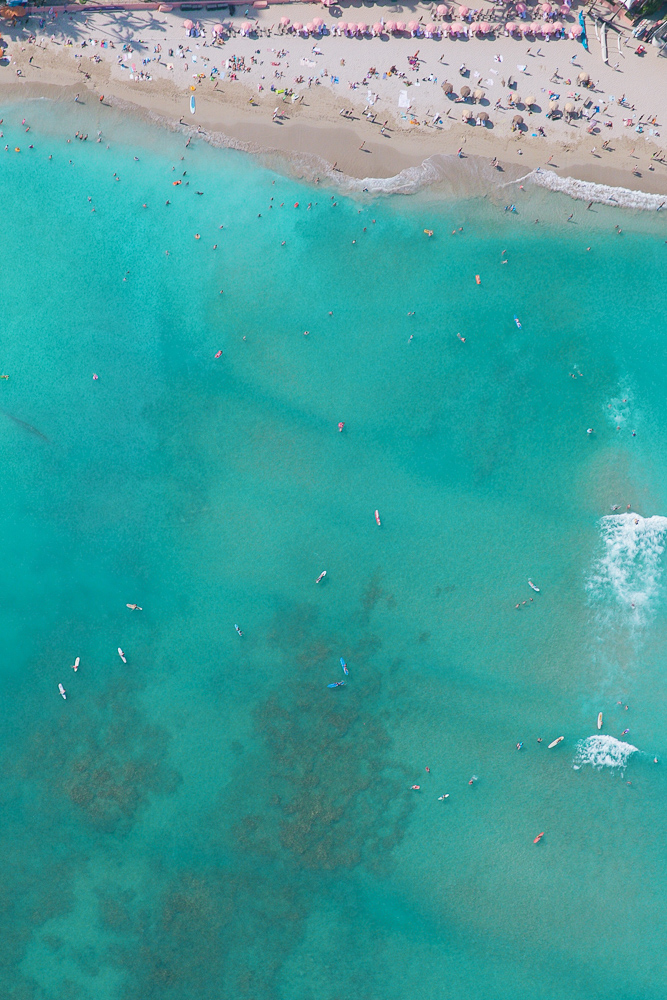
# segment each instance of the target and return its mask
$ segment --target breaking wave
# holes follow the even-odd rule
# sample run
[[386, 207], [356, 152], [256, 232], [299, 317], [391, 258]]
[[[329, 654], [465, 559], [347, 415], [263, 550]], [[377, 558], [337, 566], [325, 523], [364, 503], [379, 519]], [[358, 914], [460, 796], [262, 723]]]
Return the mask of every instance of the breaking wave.
[[565, 194], [575, 199], [634, 209], [655, 211], [667, 204], [667, 197], [660, 195], [619, 187], [613, 187], [589, 181], [585, 181], [566, 176], [562, 177], [552, 171], [538, 168], [529, 177], [532, 182], [542, 187]]
[[589, 763], [593, 768], [600, 769], [604, 767], [624, 769], [633, 753], [638, 752], [638, 748], [608, 735], [594, 735], [580, 741], [577, 745], [573, 765], [576, 770]]
[[656, 515], [646, 518], [632, 512], [604, 516], [600, 521], [601, 535], [604, 549], [587, 584], [587, 588], [592, 599], [603, 604], [623, 607], [641, 618], [646, 613], [657, 594], [662, 573], [662, 559], [667, 531], [667, 517]]

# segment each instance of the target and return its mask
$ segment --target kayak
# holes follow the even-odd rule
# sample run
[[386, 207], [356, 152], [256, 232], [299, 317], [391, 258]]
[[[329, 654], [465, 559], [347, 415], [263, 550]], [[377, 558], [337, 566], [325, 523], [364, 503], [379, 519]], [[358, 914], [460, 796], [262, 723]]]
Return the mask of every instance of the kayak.
[[340, 659], [341, 666], [346, 676], [347, 675], [349, 674], [349, 671], [346, 663], [342, 657]]
[[544, 836], [544, 832], [541, 832], [541, 833], [537, 835], [533, 842], [535, 844], [537, 844], [542, 838]]
[[123, 662], [126, 663], [126, 659], [125, 655], [123, 651], [119, 646], [118, 648], [118, 654]]
[[540, 588], [534, 585], [534, 583], [529, 578], [528, 582], [529, 586], [536, 592], [540, 592]]
[[376, 521], [379, 527], [380, 525], [381, 527], [381, 522], [378, 510], [376, 509], [374, 513]]
[[562, 741], [564, 740], [564, 736], [560, 736], [551, 743], [548, 746], [549, 749], [553, 748], [557, 745]]
[[320, 574], [316, 580], [316, 583], [319, 583], [326, 575], [327, 570], [326, 572], [326, 570]]
[[597, 729], [600, 730], [602, 726], [603, 717], [603, 713], [601, 711], [598, 715], [597, 722]]
[[61, 693], [62, 698], [66, 700], [66, 692], [61, 682], [58, 685], [60, 695]]

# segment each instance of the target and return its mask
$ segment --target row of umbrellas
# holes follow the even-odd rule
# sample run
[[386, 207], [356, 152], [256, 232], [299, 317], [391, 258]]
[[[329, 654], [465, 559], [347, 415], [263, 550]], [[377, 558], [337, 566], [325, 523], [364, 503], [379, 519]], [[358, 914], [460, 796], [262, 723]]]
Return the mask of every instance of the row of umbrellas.
[[[432, 37], [450, 35], [488, 34], [496, 32], [500, 27], [483, 21], [467, 25], [457, 22], [446, 25], [428, 24], [423, 27], [416, 22], [400, 22], [388, 21], [383, 24], [379, 22], [370, 26], [364, 22], [358, 23], [339, 22], [334, 28], [337, 33], [351, 36], [370, 34], [377, 37], [384, 33], [400, 34], [408, 32], [414, 36], [422, 33], [426, 37]], [[579, 37], [584, 29], [579, 25], [565, 26], [561, 21], [549, 22], [528, 22], [522, 25], [509, 21], [501, 30], [510, 34], [521, 33], [528, 34], [557, 35], [567, 30], [570, 37]], [[323, 20], [316, 18], [306, 24], [299, 22], [291, 23], [289, 17], [281, 17], [280, 26], [297, 33], [320, 34], [325, 26]], [[244, 22], [241, 26], [241, 34], [248, 35], [255, 31], [257, 26], [250, 22]], [[212, 30], [214, 35], [222, 35], [225, 30], [224, 24], [215, 24]], [[182, 23], [185, 30], [190, 31], [194, 26], [191, 21], [187, 20]]]

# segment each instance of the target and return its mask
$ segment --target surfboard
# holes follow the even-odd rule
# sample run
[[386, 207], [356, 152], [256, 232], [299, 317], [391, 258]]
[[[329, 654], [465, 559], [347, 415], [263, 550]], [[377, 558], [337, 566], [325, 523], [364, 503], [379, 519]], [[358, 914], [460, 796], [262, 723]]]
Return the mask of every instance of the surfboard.
[[600, 730], [602, 726], [603, 717], [603, 713], [601, 711], [598, 715], [597, 722], [597, 729]]
[[550, 749], [554, 747], [560, 743], [565, 738], [562, 736], [560, 736], [547, 746]]
[[190, 100], [190, 113], [194, 115], [195, 113], [196, 108], [195, 99], [194, 95], [191, 95]]

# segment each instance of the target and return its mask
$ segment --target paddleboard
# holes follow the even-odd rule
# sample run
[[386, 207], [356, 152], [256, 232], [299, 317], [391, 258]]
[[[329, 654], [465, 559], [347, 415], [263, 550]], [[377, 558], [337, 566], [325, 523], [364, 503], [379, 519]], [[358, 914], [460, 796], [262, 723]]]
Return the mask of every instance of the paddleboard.
[[73, 665], [72, 664], [72, 669], [77, 673], [78, 669], [80, 662], [80, 658], [81, 657], [77, 656]]
[[528, 580], [528, 583], [531, 588], [536, 592], [540, 592], [540, 588], [539, 588], [533, 584], [532, 580]]
[[61, 694], [62, 698], [66, 700], [66, 693], [64, 687], [61, 682], [58, 685], [59, 693]]
[[119, 646], [118, 649], [118, 654], [123, 662], [125, 663], [127, 662], [123, 651]]
[[564, 740], [564, 736], [560, 736], [547, 746], [550, 749], [554, 747]]
[[191, 95], [190, 100], [190, 113], [194, 115], [195, 113], [196, 108], [195, 99], [194, 95]]
[[380, 525], [381, 527], [381, 522], [378, 510], [375, 510], [374, 515], [375, 513], [375, 519], [379, 527]]
[[327, 575], [327, 571], [325, 570], [321, 572], [321, 573], [318, 577], [315, 582], [318, 583]]
[[534, 839], [533, 843], [536, 844], [539, 842], [544, 835], [544, 832], [539, 833], [541, 834], [536, 835], [538, 836]]
[[603, 717], [603, 713], [601, 711], [598, 715], [597, 722], [597, 729], [600, 730], [602, 726]]

